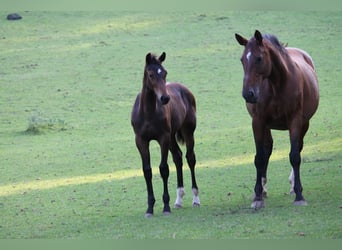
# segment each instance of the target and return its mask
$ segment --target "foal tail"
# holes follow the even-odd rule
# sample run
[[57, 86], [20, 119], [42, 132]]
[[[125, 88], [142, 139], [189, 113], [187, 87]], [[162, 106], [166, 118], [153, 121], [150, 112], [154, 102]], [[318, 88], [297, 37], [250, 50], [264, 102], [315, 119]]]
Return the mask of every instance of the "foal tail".
[[182, 133], [180, 129], [178, 132], [177, 130], [176, 137], [176, 138], [179, 143], [183, 145], [185, 141], [183, 134]]

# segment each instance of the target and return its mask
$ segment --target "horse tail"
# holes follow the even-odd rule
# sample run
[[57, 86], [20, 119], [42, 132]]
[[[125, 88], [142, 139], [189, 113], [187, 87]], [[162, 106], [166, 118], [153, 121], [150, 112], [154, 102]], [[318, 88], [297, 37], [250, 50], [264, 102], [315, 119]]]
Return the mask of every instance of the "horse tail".
[[177, 130], [176, 137], [176, 138], [179, 143], [183, 145], [185, 141], [183, 134], [182, 133], [180, 129], [178, 132]]

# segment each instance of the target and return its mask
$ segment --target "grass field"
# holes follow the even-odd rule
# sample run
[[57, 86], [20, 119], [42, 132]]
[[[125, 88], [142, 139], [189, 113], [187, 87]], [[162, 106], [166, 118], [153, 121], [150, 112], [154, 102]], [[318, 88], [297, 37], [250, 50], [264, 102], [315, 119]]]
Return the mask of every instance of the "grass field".
[[[22, 12], [23, 20], [10, 22], [4, 19], [8, 13], [0, 12], [0, 209], [0, 238], [143, 239], [270, 239], [342, 239], [342, 99], [341, 68], [342, 12], [246, 12], [233, 11], [229, 12], [177, 12], [173, 13], [115, 12]], [[290, 170], [288, 158], [289, 141], [287, 132], [273, 131], [274, 151], [271, 157], [268, 174], [269, 195], [265, 209], [254, 211], [250, 209], [255, 177], [253, 140], [250, 119], [241, 96], [242, 68], [239, 59], [243, 49], [235, 41], [234, 32], [249, 37], [256, 30], [277, 35], [280, 40], [290, 46], [302, 48], [311, 54], [315, 62], [320, 86], [320, 105], [305, 139], [301, 171], [304, 197], [309, 201], [306, 207], [292, 206], [293, 197], [288, 194], [290, 187], [287, 180]], [[162, 182], [159, 176], [159, 147], [153, 142], [151, 148], [156, 199], [155, 216], [145, 220], [146, 192], [139, 154], [135, 147], [133, 131], [130, 124], [130, 112], [135, 97], [141, 88], [145, 54], [149, 52], [168, 54], [164, 65], [168, 72], [168, 81], [181, 81], [189, 87], [197, 98], [198, 122], [196, 133], [197, 176], [200, 192], [201, 208], [192, 208], [189, 170], [185, 164], [184, 173], [186, 193], [183, 210], [173, 210], [169, 217], [162, 216]], [[174, 165], [169, 156], [171, 201], [175, 202], [176, 178]]]

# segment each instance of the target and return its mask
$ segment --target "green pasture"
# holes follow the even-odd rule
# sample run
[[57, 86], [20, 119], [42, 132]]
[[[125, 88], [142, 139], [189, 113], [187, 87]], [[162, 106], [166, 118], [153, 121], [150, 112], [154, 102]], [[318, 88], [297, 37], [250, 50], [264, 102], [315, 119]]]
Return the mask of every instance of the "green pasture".
[[[342, 12], [285, 11], [167, 12], [20, 12], [24, 19], [17, 21], [6, 21], [7, 12], [1, 11], [0, 17], [0, 239], [33, 238], [108, 239], [342, 239], [342, 75]], [[320, 105], [305, 139], [301, 170], [302, 182], [308, 206], [295, 208], [292, 204], [294, 197], [289, 194], [288, 176], [290, 172], [288, 131], [273, 131], [274, 151], [271, 157], [268, 174], [268, 195], [265, 208], [257, 211], [250, 209], [255, 181], [254, 146], [250, 119], [241, 96], [243, 74], [240, 59], [242, 48], [234, 39], [235, 32], [250, 38], [256, 29], [264, 33], [272, 33], [289, 46], [302, 48], [311, 54], [316, 65], [320, 88]], [[170, 216], [162, 216], [162, 182], [159, 176], [159, 146], [155, 143], [151, 144], [154, 189], [157, 201], [154, 218], [144, 219], [144, 213], [147, 207], [145, 182], [142, 174], [140, 157], [134, 143], [134, 134], [130, 124], [131, 107], [137, 94], [141, 89], [145, 55], [150, 51], [160, 55], [164, 50], [167, 55], [164, 65], [168, 72], [168, 81], [181, 81], [190, 88], [197, 99], [198, 125], [195, 133], [197, 164], [196, 168], [201, 202], [201, 208], [192, 208], [190, 175], [186, 163], [184, 169], [185, 196], [183, 209], [173, 209]], [[174, 163], [169, 156], [170, 173], [169, 184], [172, 205], [176, 196], [176, 177]]]

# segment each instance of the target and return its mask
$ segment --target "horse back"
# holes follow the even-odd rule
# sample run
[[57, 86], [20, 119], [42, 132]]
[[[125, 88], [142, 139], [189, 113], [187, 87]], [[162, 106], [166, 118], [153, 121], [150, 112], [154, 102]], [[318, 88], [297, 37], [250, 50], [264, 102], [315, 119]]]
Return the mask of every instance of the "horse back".
[[183, 85], [179, 83], [167, 83], [167, 91], [170, 96], [170, 103], [167, 105], [170, 109], [172, 120], [173, 126], [177, 129], [184, 123], [191, 123], [196, 127], [196, 104], [195, 97], [189, 89]]
[[304, 116], [310, 119], [317, 109], [319, 101], [319, 90], [317, 77], [314, 63], [311, 57], [308, 53], [303, 50], [296, 48], [287, 48], [288, 53], [295, 64], [298, 68], [299, 74], [301, 75], [303, 87], [302, 89], [303, 93], [303, 110]]

